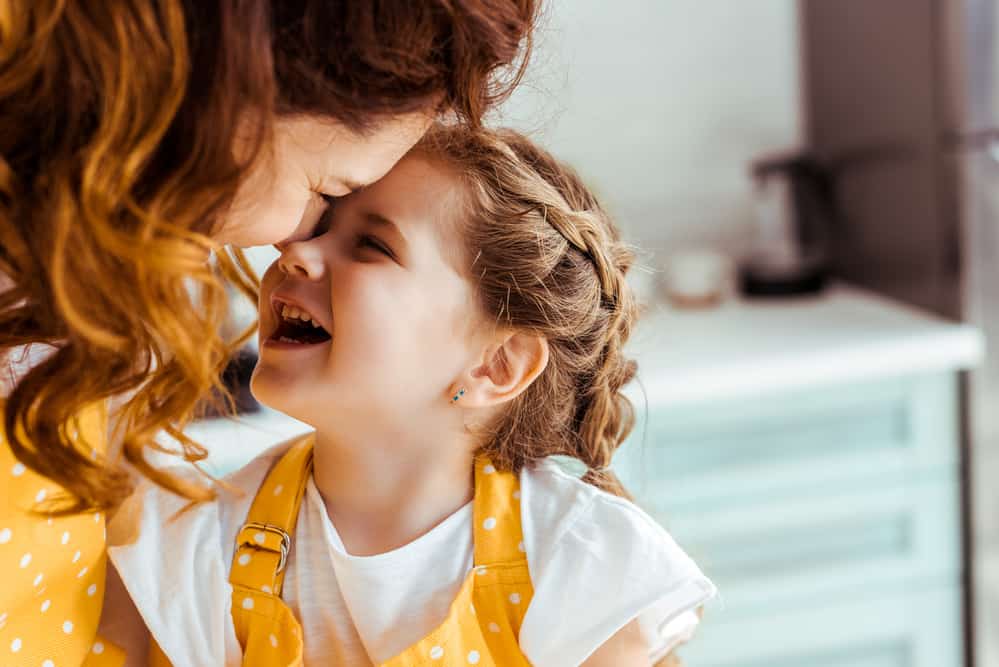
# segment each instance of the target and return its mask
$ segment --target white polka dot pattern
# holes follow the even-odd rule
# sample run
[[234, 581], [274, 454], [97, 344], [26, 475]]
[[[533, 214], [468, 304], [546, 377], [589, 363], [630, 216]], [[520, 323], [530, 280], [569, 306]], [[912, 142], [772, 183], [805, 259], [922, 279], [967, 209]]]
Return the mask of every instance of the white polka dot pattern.
[[[63, 490], [15, 459], [0, 431], [0, 569], [5, 575], [1, 605], [12, 604], [7, 610], [0, 606], [0, 638], [0, 666], [9, 664], [50, 667], [82, 664], [93, 646], [100, 612], [105, 555], [103, 513], [95, 519], [92, 513], [58, 517], [37, 515], [47, 502], [60, 496]], [[79, 437], [84, 436], [89, 444], [103, 450], [102, 434], [106, 432], [103, 405], [81, 413]], [[109, 664], [102, 659], [94, 665]], [[58, 649], [52, 642], [58, 636]]]

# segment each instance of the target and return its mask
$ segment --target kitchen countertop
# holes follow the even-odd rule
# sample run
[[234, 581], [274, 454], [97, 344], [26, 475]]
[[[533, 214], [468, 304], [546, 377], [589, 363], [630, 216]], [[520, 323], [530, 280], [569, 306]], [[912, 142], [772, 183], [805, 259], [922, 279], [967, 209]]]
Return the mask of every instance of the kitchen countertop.
[[[634, 333], [628, 349], [639, 364], [639, 383], [632, 383], [626, 391], [637, 404], [647, 402], [649, 407], [661, 407], [826, 384], [933, 371], [966, 369], [975, 365], [984, 355], [983, 336], [973, 326], [950, 322], [856, 288], [837, 285], [819, 297], [765, 301], [733, 301], [711, 310], [681, 311], [660, 305], [649, 309]], [[243, 415], [235, 420], [213, 419], [193, 423], [186, 432], [211, 450], [207, 468], [216, 473], [229, 472], [271, 445], [312, 429], [306, 424], [266, 408], [258, 413]]]
[[711, 310], [682, 311], [663, 306], [648, 311], [632, 337], [630, 349], [639, 366], [638, 376], [645, 393], [634, 382], [627, 392], [632, 399], [647, 400], [650, 407], [732, 398], [800, 387], [934, 371], [967, 369], [977, 364], [984, 355], [984, 338], [974, 326], [951, 322], [854, 287], [838, 285], [815, 297], [781, 300], [733, 301]]

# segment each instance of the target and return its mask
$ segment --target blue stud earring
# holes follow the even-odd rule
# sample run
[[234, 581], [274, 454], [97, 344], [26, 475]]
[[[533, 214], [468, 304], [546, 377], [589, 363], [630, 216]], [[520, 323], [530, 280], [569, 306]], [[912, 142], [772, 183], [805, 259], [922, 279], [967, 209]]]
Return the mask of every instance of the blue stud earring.
[[452, 397], [451, 402], [452, 404], [456, 403], [465, 393], [466, 389], [462, 388]]

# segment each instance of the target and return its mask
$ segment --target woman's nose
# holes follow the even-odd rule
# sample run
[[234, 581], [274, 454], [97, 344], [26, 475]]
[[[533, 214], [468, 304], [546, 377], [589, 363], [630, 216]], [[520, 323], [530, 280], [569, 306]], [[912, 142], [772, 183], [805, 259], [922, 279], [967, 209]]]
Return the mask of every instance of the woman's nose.
[[320, 280], [326, 272], [325, 259], [318, 245], [306, 240], [291, 242], [283, 246], [281, 255], [277, 260], [279, 268], [288, 276], [311, 280]]

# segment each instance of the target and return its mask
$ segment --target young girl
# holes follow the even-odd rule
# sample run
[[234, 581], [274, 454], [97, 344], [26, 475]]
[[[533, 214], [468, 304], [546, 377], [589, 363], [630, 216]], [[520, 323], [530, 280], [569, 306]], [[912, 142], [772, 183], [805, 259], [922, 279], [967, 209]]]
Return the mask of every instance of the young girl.
[[[336, 202], [312, 238], [280, 245], [281, 256], [264, 275], [260, 301], [260, 359], [251, 388], [261, 401], [314, 426], [315, 433], [267, 452], [233, 475], [217, 501], [181, 511], [185, 501], [151, 488], [122, 510], [111, 529], [139, 525], [139, 540], [110, 550], [112, 561], [145, 627], [128, 629], [128, 613], [117, 613], [119, 641], [141, 657], [143, 636], [152, 636], [153, 664], [194, 665], [542, 665], [647, 665], [665, 655], [696, 623], [695, 610], [714, 594], [714, 586], [655, 522], [629, 501], [609, 469], [613, 453], [631, 429], [634, 416], [620, 389], [636, 372], [623, 350], [638, 311], [624, 277], [632, 258], [610, 219], [574, 172], [514, 133], [438, 126], [382, 180]], [[571, 456], [587, 467], [582, 479], [562, 471], [551, 456]]]

